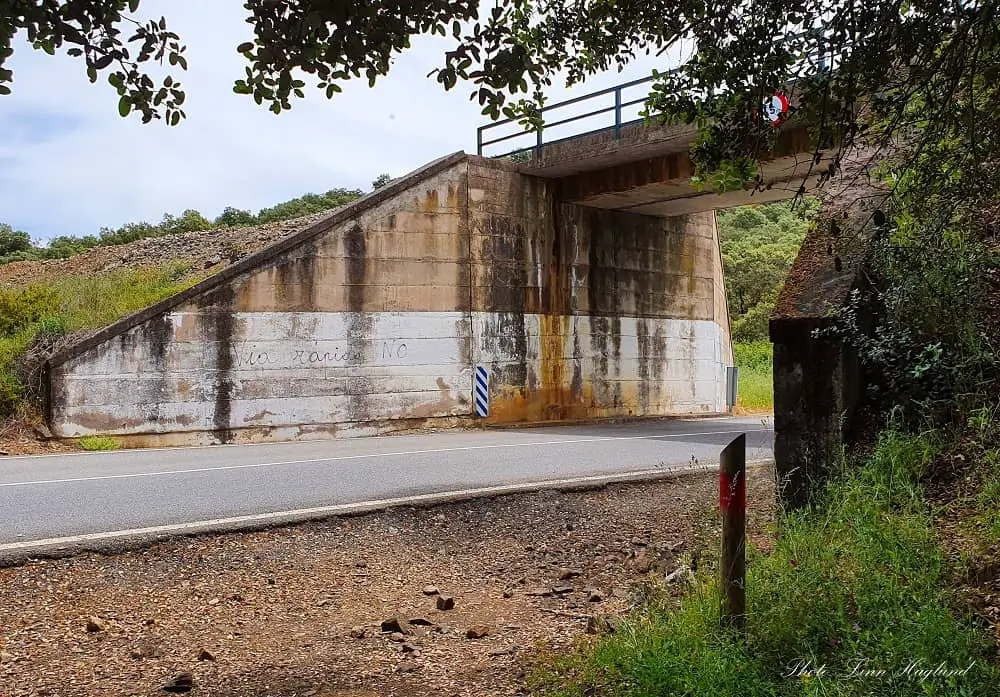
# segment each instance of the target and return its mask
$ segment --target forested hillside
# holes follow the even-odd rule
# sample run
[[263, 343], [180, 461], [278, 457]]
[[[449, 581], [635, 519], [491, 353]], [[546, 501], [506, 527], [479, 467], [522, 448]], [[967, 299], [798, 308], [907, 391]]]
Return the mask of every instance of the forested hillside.
[[812, 198], [793, 203], [783, 202], [721, 210], [717, 212], [734, 343], [746, 343], [768, 340], [767, 323], [773, 312], [778, 295], [799, 249], [810, 220], [817, 212], [818, 202]]
[[812, 198], [795, 202], [781, 202], [720, 210], [717, 215], [736, 361], [740, 370], [737, 407], [744, 412], [766, 412], [773, 410], [772, 349], [768, 334], [768, 321], [774, 311], [779, 294], [805, 235], [809, 222], [817, 212], [818, 202]]

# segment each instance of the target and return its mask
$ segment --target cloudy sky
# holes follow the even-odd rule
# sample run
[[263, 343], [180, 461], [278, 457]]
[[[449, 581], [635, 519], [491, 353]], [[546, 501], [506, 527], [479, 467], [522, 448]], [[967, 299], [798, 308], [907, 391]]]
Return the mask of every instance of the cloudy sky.
[[[164, 15], [188, 47], [189, 72], [180, 75], [187, 93], [187, 120], [173, 129], [158, 123], [142, 125], [137, 118], [121, 119], [117, 113], [117, 96], [103, 78], [93, 85], [87, 81], [83, 62], [32, 50], [22, 40], [8, 66], [15, 72], [14, 94], [0, 98], [0, 220], [43, 240], [59, 234], [83, 235], [136, 220], [158, 221], [164, 213], [194, 208], [213, 219], [227, 205], [256, 210], [300, 195], [339, 187], [369, 189], [371, 181], [384, 171], [398, 177], [432, 159], [459, 150], [476, 151], [476, 128], [484, 122], [475, 103], [468, 101], [468, 85], [446, 92], [426, 74], [439, 65], [448, 40], [422, 37], [397, 62], [389, 76], [370, 89], [364, 81], [348, 84], [331, 102], [314, 89], [278, 117], [232, 90], [233, 81], [243, 73], [243, 60], [234, 47], [251, 36], [240, 0], [145, 0], [142, 14]], [[554, 90], [551, 99], [573, 96], [648, 74], [652, 62], [644, 61], [626, 72], [603, 75], [572, 91]]]

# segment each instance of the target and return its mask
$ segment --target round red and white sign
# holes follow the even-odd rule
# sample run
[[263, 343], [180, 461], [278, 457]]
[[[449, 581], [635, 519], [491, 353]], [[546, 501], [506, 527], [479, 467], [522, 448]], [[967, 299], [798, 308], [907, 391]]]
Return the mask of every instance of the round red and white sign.
[[789, 105], [788, 98], [780, 92], [776, 92], [773, 96], [764, 100], [763, 109], [764, 116], [774, 125], [778, 125], [783, 119], [788, 111]]

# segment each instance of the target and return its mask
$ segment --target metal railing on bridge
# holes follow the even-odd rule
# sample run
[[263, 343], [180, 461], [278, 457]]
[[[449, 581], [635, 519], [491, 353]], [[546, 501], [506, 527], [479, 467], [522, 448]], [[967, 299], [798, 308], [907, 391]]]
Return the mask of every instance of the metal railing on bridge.
[[[649, 94], [648, 86], [657, 78], [652, 75], [627, 82], [543, 107], [540, 111], [542, 122], [538, 128], [523, 127], [518, 119], [505, 119], [486, 124], [477, 128], [477, 154], [481, 156], [515, 158], [532, 154], [540, 160], [543, 146], [557, 143], [585, 135], [613, 129], [616, 138], [620, 137], [623, 127], [645, 121], [645, 117], [640, 114]], [[833, 63], [831, 57], [824, 54], [809, 55], [805, 60], [821, 71], [829, 69]], [[490, 146], [518, 140], [522, 145], [511, 150], [490, 154], [485, 153]], [[510, 128], [513, 124], [516, 130], [487, 140], [488, 132], [494, 129]], [[568, 126], [585, 126], [584, 130], [571, 130]], [[634, 96], [642, 86], [646, 86], [638, 97]], [[598, 108], [586, 108], [597, 106], [594, 102], [603, 102]], [[589, 121], [590, 127], [584, 125]], [[547, 118], [554, 116], [555, 120]]]
[[[638, 113], [648, 97], [648, 87], [636, 98], [637, 86], [649, 86], [655, 80], [653, 75], [638, 79], [546, 106], [541, 109], [542, 126], [526, 131], [516, 119], [505, 119], [487, 124], [477, 129], [477, 152], [481, 157], [490, 146], [519, 139], [523, 142], [533, 138], [531, 144], [488, 156], [493, 157], [509, 157], [534, 152], [539, 156], [543, 145], [555, 143], [589, 133], [612, 129], [618, 138], [624, 126], [645, 120]], [[509, 127], [513, 124], [517, 128], [515, 132], [486, 140], [488, 130]], [[559, 129], [568, 125], [586, 126], [589, 119], [590, 128], [559, 136]], [[597, 101], [606, 102], [603, 106], [586, 110], [580, 109], [583, 104], [593, 107]], [[547, 138], [554, 132], [558, 135], [555, 139]], [[545, 118], [556, 113], [555, 120]]]

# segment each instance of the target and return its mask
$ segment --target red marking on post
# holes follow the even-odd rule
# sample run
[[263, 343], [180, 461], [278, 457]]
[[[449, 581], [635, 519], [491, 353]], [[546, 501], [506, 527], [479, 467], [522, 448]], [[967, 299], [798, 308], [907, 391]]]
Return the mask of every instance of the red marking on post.
[[738, 475], [732, 477], [720, 470], [720, 510], [724, 512], [728, 510], [732, 507], [737, 511], [745, 512], [746, 508], [746, 493], [745, 478]]

